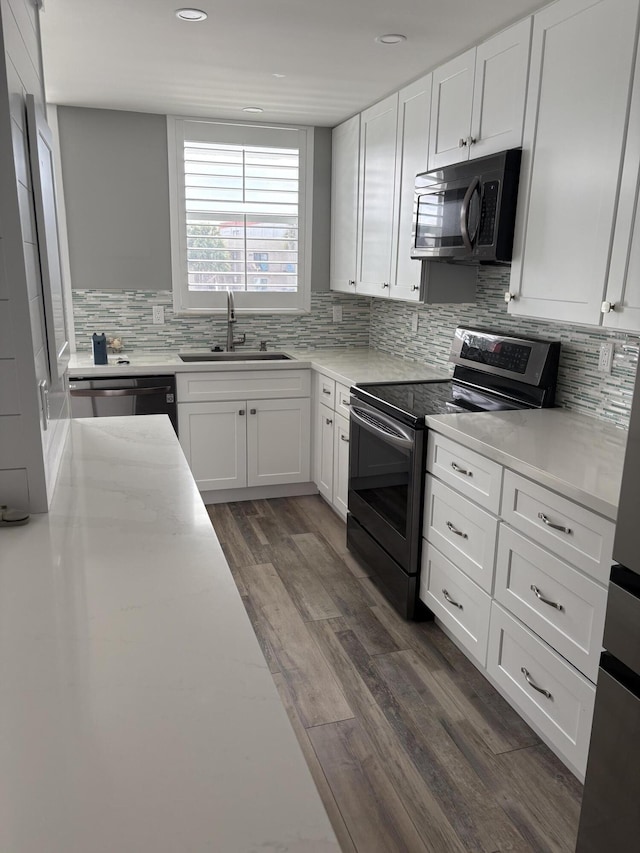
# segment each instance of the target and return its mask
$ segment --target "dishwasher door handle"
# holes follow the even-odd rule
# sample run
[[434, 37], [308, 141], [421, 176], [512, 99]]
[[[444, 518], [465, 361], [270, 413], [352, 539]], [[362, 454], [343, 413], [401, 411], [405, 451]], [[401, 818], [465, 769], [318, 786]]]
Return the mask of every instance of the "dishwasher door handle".
[[91, 398], [100, 397], [137, 396], [149, 395], [161, 393], [172, 393], [172, 386], [160, 386], [158, 387], [147, 387], [119, 389], [76, 389], [70, 388], [70, 395], [77, 397], [87, 397]]

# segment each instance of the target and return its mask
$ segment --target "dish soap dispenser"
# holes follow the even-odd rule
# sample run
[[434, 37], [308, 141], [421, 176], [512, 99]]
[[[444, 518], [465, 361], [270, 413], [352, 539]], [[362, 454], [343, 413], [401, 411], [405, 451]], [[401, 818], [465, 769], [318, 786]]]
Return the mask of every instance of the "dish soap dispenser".
[[94, 365], [108, 365], [107, 350], [106, 337], [104, 333], [101, 334], [95, 333], [92, 336], [92, 344]]

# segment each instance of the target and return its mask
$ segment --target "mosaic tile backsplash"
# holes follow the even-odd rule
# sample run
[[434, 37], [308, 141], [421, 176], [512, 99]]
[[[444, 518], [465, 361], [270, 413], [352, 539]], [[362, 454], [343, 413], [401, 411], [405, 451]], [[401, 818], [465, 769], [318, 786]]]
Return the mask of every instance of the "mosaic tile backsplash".
[[[90, 351], [93, 331], [103, 332], [108, 336], [122, 338], [126, 350], [154, 351], [188, 349], [207, 349], [214, 345], [226, 345], [226, 318], [222, 315], [185, 318], [174, 316], [171, 291], [156, 291], [134, 290], [123, 291], [73, 290], [73, 306], [77, 351]], [[239, 336], [246, 333], [246, 349], [258, 349], [260, 340], [268, 340], [270, 350], [285, 347], [305, 347], [368, 346], [370, 330], [370, 300], [329, 293], [313, 293], [311, 299], [311, 313], [290, 317], [280, 314], [239, 314], [235, 332]], [[163, 305], [165, 312], [165, 325], [152, 325], [152, 309], [153, 305]], [[341, 323], [333, 323], [333, 307], [336, 303], [342, 306], [343, 318]]]
[[[560, 341], [562, 345], [557, 394], [557, 404], [606, 420], [620, 427], [627, 428], [637, 362], [638, 337], [589, 327], [518, 318], [508, 315], [504, 295], [509, 285], [509, 270], [480, 266], [476, 302], [472, 304], [431, 306], [414, 306], [403, 303], [372, 300], [370, 346], [414, 360], [442, 367], [446, 366], [454, 331], [457, 325], [475, 326]], [[615, 345], [612, 373], [608, 374], [598, 371], [599, 348], [603, 342], [611, 342]], [[419, 317], [418, 333], [411, 332], [411, 319], [417, 309]]]
[[[288, 317], [280, 315], [241, 315], [236, 328], [238, 334], [247, 333], [247, 348], [257, 348], [260, 340], [267, 339], [271, 349], [282, 347], [304, 347], [369, 346], [407, 359], [446, 368], [452, 336], [457, 324], [477, 326], [562, 341], [562, 345], [557, 402], [561, 405], [608, 421], [622, 428], [627, 427], [637, 363], [638, 338], [593, 328], [517, 318], [509, 316], [502, 296], [508, 288], [509, 271], [488, 267], [479, 269], [477, 300], [473, 304], [427, 306], [325, 293], [312, 294], [311, 314]], [[77, 350], [90, 351], [90, 336], [95, 330], [122, 338], [126, 349], [153, 351], [208, 348], [216, 344], [224, 345], [226, 324], [224, 317], [181, 318], [173, 316], [171, 292], [75, 290], [73, 296]], [[612, 374], [598, 372], [599, 345], [608, 341], [615, 345]], [[162, 305], [165, 310], [165, 324], [160, 326], [151, 324], [152, 305]], [[342, 306], [343, 321], [333, 323], [333, 307], [336, 303]], [[411, 332], [411, 318], [417, 311], [419, 318], [418, 333]]]

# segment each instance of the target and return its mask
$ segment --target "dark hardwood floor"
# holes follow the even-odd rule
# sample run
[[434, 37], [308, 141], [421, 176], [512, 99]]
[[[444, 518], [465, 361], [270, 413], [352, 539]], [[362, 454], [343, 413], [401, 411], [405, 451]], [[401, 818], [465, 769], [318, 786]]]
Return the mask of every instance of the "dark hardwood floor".
[[215, 505], [207, 507], [269, 666], [344, 853], [461, 853], [465, 851], [574, 851], [582, 787], [434, 623], [407, 623], [394, 613], [346, 549], [344, 524], [318, 496]]

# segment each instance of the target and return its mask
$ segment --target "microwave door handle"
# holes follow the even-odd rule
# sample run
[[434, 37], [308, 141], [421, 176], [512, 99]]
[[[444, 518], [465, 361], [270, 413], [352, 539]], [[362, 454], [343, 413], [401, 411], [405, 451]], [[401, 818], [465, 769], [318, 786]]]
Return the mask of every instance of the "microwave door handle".
[[471, 182], [465, 194], [460, 211], [460, 227], [462, 239], [467, 251], [472, 252], [474, 247], [471, 241], [468, 229], [468, 223], [469, 207], [473, 193], [480, 187], [480, 179], [476, 175]]
[[[351, 408], [351, 419], [363, 428], [374, 434], [378, 435], [388, 444], [404, 449], [410, 449], [414, 447], [414, 442], [412, 438], [391, 434], [384, 426], [387, 419], [369, 416], [352, 405]], [[393, 424], [392, 429], [397, 430], [397, 425]]]

